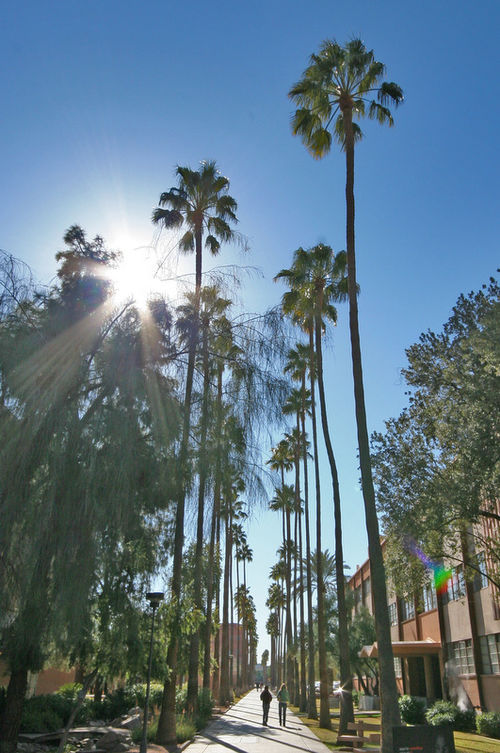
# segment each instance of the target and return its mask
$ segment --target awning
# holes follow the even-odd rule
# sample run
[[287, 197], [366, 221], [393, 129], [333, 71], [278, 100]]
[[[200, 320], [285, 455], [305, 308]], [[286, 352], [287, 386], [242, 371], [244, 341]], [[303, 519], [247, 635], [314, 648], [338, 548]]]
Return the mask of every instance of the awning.
[[[437, 655], [441, 649], [441, 642], [436, 642], [431, 639], [427, 639], [423, 641], [410, 641], [392, 642], [393, 654], [397, 657], [421, 656], [428, 655]], [[378, 658], [378, 648], [376, 642], [371, 645], [363, 646], [362, 650], [358, 654], [360, 658]]]

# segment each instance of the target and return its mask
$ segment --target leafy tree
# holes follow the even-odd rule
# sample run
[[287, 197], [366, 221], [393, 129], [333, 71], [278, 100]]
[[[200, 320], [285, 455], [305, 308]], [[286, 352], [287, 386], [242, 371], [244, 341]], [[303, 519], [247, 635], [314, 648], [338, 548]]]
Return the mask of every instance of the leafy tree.
[[[408, 580], [402, 581], [401, 560], [409, 560], [403, 533], [414, 538], [432, 559], [464, 562], [464, 552], [459, 531], [465, 528], [474, 539], [473, 550], [487, 549], [489, 566], [485, 574], [499, 586], [498, 569], [500, 560], [496, 537], [489, 539], [476, 524], [482, 521], [498, 521], [496, 506], [500, 466], [496, 439], [499, 431], [500, 350], [498, 337], [500, 317], [499, 287], [492, 279], [481, 291], [460, 297], [441, 333], [428, 332], [421, 334], [419, 342], [407, 348], [408, 366], [402, 371], [409, 387], [410, 404], [397, 418], [386, 421], [386, 432], [372, 434], [374, 472], [384, 528], [388, 535], [388, 560], [393, 581], [399, 592], [408, 587]], [[421, 564], [415, 559], [412, 568], [414, 590], [419, 589], [428, 576]], [[469, 557], [467, 574], [470, 579], [477, 573], [477, 565]]]
[[[104, 604], [115, 605], [121, 590], [130, 595], [139, 584], [139, 573], [150, 572], [156, 565], [140, 546], [158, 523], [157, 510], [167, 513], [169, 464], [158, 465], [175, 437], [175, 419], [154, 444], [155, 419], [148, 409], [150, 387], [154, 382], [166, 412], [170, 406], [176, 416], [169, 379], [159, 380], [159, 363], [168, 360], [164, 335], [155, 338], [154, 333], [169, 328], [169, 318], [161, 320], [152, 311], [149, 340], [158, 346], [151, 350], [145, 348], [138, 318], [130, 308], [116, 312], [106, 298], [105, 270], [110, 258], [100, 241], [86, 242], [84, 232], [74, 226], [65, 236], [67, 247], [61, 254], [60, 285], [49, 294], [15, 307], [20, 316], [9, 316], [0, 324], [0, 339], [8, 344], [1, 362], [3, 392], [2, 435], [10, 437], [0, 450], [1, 485], [0, 501], [3, 524], [0, 536], [3, 556], [0, 571], [0, 597], [9, 618], [1, 624], [3, 652], [10, 667], [9, 699], [0, 722], [3, 751], [14, 750], [28, 671], [40, 669], [51, 647], [92, 670], [103, 657], [92, 634], [98, 615], [105, 615]], [[125, 446], [118, 440], [125, 432], [129, 441]], [[74, 590], [74, 573], [78, 572], [79, 588]]]
[[400, 722], [387, 604], [386, 586], [371, 468], [365, 405], [359, 332], [355, 251], [354, 157], [355, 143], [363, 136], [360, 127], [352, 118], [364, 117], [368, 103], [368, 116], [380, 123], [393, 124], [393, 119], [387, 104], [391, 103], [397, 106], [403, 99], [402, 89], [396, 83], [380, 82], [386, 68], [359, 39], [353, 39], [344, 46], [330, 40], [324, 41], [297, 83], [290, 89], [289, 96], [298, 107], [291, 122], [293, 133], [300, 136], [313, 157], [320, 159], [329, 152], [333, 136], [346, 154], [346, 217], [349, 314], [356, 416], [361, 477], [370, 554], [371, 573], [381, 672], [382, 722], [382, 752], [389, 753], [392, 747], [392, 728]]

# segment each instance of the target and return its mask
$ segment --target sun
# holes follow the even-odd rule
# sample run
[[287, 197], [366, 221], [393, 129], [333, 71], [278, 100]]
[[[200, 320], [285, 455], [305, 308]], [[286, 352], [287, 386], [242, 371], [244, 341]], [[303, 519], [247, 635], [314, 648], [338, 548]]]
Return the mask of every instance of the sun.
[[113, 298], [117, 304], [131, 303], [139, 309], [145, 309], [150, 299], [160, 292], [160, 282], [157, 277], [158, 265], [146, 248], [121, 251], [117, 266], [111, 270], [109, 276], [113, 289]]

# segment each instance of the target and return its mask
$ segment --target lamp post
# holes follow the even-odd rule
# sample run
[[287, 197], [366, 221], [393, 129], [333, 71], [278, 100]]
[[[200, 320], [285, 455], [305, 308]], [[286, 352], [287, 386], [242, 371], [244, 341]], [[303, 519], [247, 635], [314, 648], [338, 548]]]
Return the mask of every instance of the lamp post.
[[152, 617], [150, 641], [146, 692], [143, 725], [143, 734], [140, 749], [140, 753], [147, 753], [147, 730], [149, 710], [149, 702], [152, 660], [153, 639], [154, 631], [154, 627], [155, 611], [164, 597], [163, 592], [150, 592], [145, 595], [148, 600], [152, 609]]

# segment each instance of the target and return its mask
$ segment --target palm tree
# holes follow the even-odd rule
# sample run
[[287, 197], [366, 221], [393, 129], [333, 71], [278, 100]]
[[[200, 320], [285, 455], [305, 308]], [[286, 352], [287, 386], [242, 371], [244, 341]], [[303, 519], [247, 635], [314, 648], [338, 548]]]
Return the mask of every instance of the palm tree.
[[306, 416], [311, 414], [311, 393], [306, 388], [306, 376], [310, 361], [310, 349], [306, 344], [298, 343], [296, 347], [291, 349], [288, 354], [288, 361], [284, 370], [289, 373], [293, 379], [301, 383], [300, 392], [301, 399], [300, 418], [300, 424], [302, 440], [302, 446], [301, 453], [303, 466], [304, 486], [304, 504], [306, 547], [307, 608], [308, 612], [308, 695], [308, 718], [317, 719], [317, 713], [315, 691], [314, 656], [315, 656], [313, 622], [312, 588], [311, 571], [311, 554], [309, 512], [308, 456], [308, 441], [305, 426]]
[[229, 180], [220, 174], [214, 161], [203, 161], [198, 171], [182, 165], [175, 168], [179, 185], [161, 194], [159, 201], [160, 206], [155, 209], [152, 216], [153, 222], [167, 229], [181, 228], [184, 224], [187, 228], [179, 243], [180, 251], [186, 253], [196, 252], [196, 291], [200, 290], [202, 282], [202, 241], [205, 233], [205, 245], [214, 256], [219, 253], [221, 242], [229, 242], [235, 239], [235, 232], [231, 227], [231, 223], [237, 224], [236, 212], [238, 203], [228, 194]]
[[344, 252], [340, 252], [335, 257], [331, 248], [322, 243], [307, 251], [300, 248], [295, 252], [292, 268], [288, 270], [282, 270], [277, 276], [288, 280], [292, 288], [288, 294], [284, 305], [291, 308], [291, 314], [311, 317], [314, 331], [314, 341], [322, 428], [331, 472], [334, 506], [336, 557], [336, 576], [339, 620], [339, 661], [342, 686], [345, 692], [341, 696], [340, 720], [338, 734], [343, 735], [348, 732], [348, 723], [353, 721], [352, 678], [349, 662], [348, 619], [345, 600], [340, 492], [338, 474], [328, 423], [323, 373], [322, 342], [322, 334], [325, 328], [325, 318], [336, 324], [337, 314], [333, 302], [344, 300], [347, 296], [347, 280], [345, 276], [346, 256]]
[[[203, 535], [205, 512], [205, 495], [208, 473], [207, 440], [209, 417], [209, 401], [212, 370], [208, 352], [213, 348], [213, 340], [219, 330], [224, 327], [227, 320], [225, 314], [230, 305], [230, 300], [219, 297], [217, 287], [205, 287], [201, 289], [199, 303], [200, 307], [199, 316], [201, 335], [200, 369], [203, 374], [203, 387], [200, 425], [199, 448], [199, 475], [196, 549], [194, 563], [193, 584], [194, 606], [202, 612], [202, 555], [204, 539]], [[194, 715], [197, 711], [199, 662], [200, 630], [195, 630], [191, 637], [187, 697], [187, 711]], [[188, 304], [180, 308], [189, 322], [193, 320], [197, 303], [196, 294], [188, 294]]]
[[311, 62], [299, 82], [292, 87], [288, 95], [298, 107], [292, 120], [293, 133], [300, 136], [313, 157], [320, 159], [329, 152], [333, 135], [346, 153], [346, 236], [348, 275], [349, 315], [358, 444], [369, 551], [380, 667], [381, 700], [384, 711], [382, 722], [383, 753], [388, 753], [392, 748], [392, 727], [400, 723], [387, 602], [387, 592], [371, 468], [363, 383], [358, 317], [355, 252], [354, 145], [363, 136], [359, 125], [353, 122], [353, 117], [363, 117], [368, 103], [368, 116], [382, 124], [393, 125], [393, 118], [387, 104], [399, 105], [403, 100], [403, 92], [397, 84], [381, 81], [386, 68], [359, 39], [354, 39], [343, 47], [334, 41], [323, 41], [318, 54], [311, 55]]
[[[344, 586], [340, 495], [337, 469], [328, 424], [322, 362], [322, 334], [325, 327], [324, 318], [336, 323], [337, 313], [332, 302], [341, 300], [346, 297], [345, 256], [343, 252], [334, 256], [331, 248], [322, 243], [307, 251], [301, 248], [295, 252], [291, 269], [280, 271], [275, 279], [286, 279], [292, 289], [283, 296], [283, 310], [301, 324], [309, 333], [311, 353], [314, 347], [320, 402], [322, 426], [332, 478], [334, 506], [336, 548], [339, 564], [337, 571], [337, 588], [338, 592], [340, 667], [342, 684], [347, 691], [342, 695], [339, 734], [346, 734], [348, 723], [354, 721], [351, 688], [352, 680], [349, 665], [349, 654]], [[322, 710], [323, 722], [330, 724], [328, 708], [328, 692], [325, 686], [322, 697]], [[323, 597], [324, 583], [318, 590], [318, 630], [323, 629], [323, 617], [319, 607]], [[317, 569], [321, 584], [321, 543], [317, 541]], [[327, 679], [323, 670], [323, 682]]]
[[[290, 514], [293, 509], [295, 495], [294, 486], [283, 484], [281, 488], [275, 489], [275, 496], [270, 504], [271, 510], [281, 510], [283, 514], [283, 558], [285, 565], [286, 593], [285, 632], [286, 640], [286, 680], [291, 698], [293, 698], [294, 688], [294, 664], [291, 652], [293, 641], [292, 621], [291, 564], [291, 537]], [[291, 467], [289, 443], [283, 439], [273, 451], [273, 457], [270, 462], [277, 458], [277, 450], [281, 448], [281, 464], [282, 471], [284, 466]]]
[[176, 743], [176, 729], [175, 702], [181, 594], [181, 572], [183, 548], [185, 500], [188, 482], [187, 463], [191, 416], [192, 393], [199, 324], [199, 301], [202, 279], [202, 245], [204, 232], [206, 236], [205, 243], [213, 254], [218, 253], [222, 241], [229, 242], [235, 235], [229, 223], [236, 223], [237, 202], [228, 194], [229, 180], [218, 173], [215, 162], [204, 162], [197, 172], [187, 167], [177, 166], [178, 185], [161, 194], [158, 208], [154, 210], [152, 218], [154, 223], [166, 228], [181, 228], [184, 224], [187, 228], [179, 243], [180, 250], [187, 253], [195, 250], [195, 308], [191, 335], [189, 339], [182, 433], [179, 454], [180, 483], [177, 498], [175, 525], [173, 563], [171, 586], [172, 601], [176, 604], [167, 655], [167, 663], [170, 671], [165, 681], [161, 710], [158, 725], [157, 740], [159, 744], [168, 745]]

